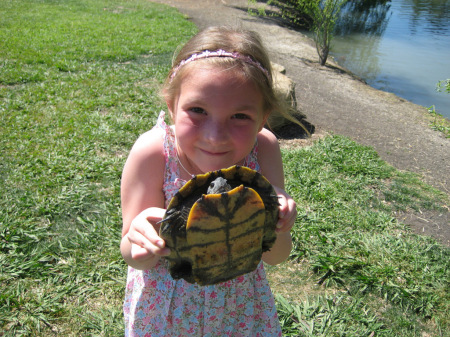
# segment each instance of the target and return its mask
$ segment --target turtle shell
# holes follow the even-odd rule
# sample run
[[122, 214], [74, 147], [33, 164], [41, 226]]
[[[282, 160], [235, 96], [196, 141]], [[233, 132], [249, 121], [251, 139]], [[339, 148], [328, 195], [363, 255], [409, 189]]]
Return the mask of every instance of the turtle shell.
[[[278, 199], [274, 189], [267, 179], [257, 172], [246, 167], [232, 166], [232, 167], [195, 176], [184, 185], [174, 196], [170, 202], [160, 228], [160, 235], [165, 241], [167, 247], [171, 249], [171, 254], [166, 257], [169, 262], [169, 271], [174, 279], [184, 278], [187, 282], [203, 285], [214, 284], [226, 281], [255, 270], [261, 259], [262, 253], [269, 250], [275, 242], [276, 236], [275, 230], [278, 217]], [[220, 191], [224, 181], [226, 186], [226, 191]]]

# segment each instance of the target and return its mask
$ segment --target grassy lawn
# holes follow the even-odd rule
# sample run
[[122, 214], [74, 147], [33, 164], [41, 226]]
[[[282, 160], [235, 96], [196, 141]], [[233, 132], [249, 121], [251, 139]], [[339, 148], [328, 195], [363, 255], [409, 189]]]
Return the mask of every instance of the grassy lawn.
[[[121, 226], [119, 187], [121, 171], [128, 152], [138, 135], [151, 128], [163, 104], [158, 95], [159, 86], [168, 70], [174, 50], [196, 32], [196, 28], [173, 9], [143, 0], [18, 0], [0, 2], [0, 287], [0, 336], [123, 336], [122, 302], [126, 277], [126, 267], [120, 256], [119, 246]], [[294, 230], [295, 248], [289, 261], [279, 266], [268, 268], [268, 274], [276, 296], [279, 314], [285, 334], [295, 336], [447, 336], [450, 329], [449, 250], [431, 239], [411, 234], [406, 227], [395, 220], [392, 215], [397, 209], [438, 209], [448, 203], [448, 197], [425, 185], [413, 174], [398, 172], [380, 160], [371, 148], [363, 147], [345, 138], [333, 135], [301, 150], [283, 151], [288, 189], [298, 203], [298, 219]]]

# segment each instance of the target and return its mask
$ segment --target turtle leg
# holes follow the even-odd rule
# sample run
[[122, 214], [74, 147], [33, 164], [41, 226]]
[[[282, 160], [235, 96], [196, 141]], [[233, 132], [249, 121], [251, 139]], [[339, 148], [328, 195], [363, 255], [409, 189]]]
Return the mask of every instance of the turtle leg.
[[192, 277], [192, 264], [190, 261], [186, 260], [180, 260], [182, 261], [177, 261], [172, 267], [171, 265], [170, 272], [171, 276], [175, 279], [179, 279], [182, 278], [186, 280], [190, 280]]
[[175, 219], [179, 216], [180, 212], [174, 208], [167, 211], [164, 218], [156, 223], [157, 224], [163, 223], [170, 220]]

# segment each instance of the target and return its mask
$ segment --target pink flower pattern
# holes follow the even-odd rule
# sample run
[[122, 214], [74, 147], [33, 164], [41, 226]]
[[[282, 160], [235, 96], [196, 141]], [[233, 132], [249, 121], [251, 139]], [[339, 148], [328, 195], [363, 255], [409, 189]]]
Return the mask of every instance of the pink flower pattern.
[[[154, 268], [142, 271], [128, 267], [128, 273], [124, 304], [125, 328], [125, 336], [245, 336], [249, 337], [258, 336], [281, 336], [281, 330], [272, 293], [268, 284], [262, 262], [258, 265], [257, 270], [223, 283], [207, 286], [202, 286], [188, 283], [182, 279], [174, 280], [168, 272], [168, 262], [162, 258]], [[165, 180], [163, 188], [167, 205], [171, 198], [186, 181], [179, 179], [179, 167], [176, 159], [175, 138], [173, 131], [164, 121], [165, 114], [161, 111], [155, 128], [161, 128], [164, 132], [164, 143], [166, 162]], [[244, 165], [256, 170], [260, 170], [257, 161], [257, 143], [254, 148], [250, 154], [246, 157]]]

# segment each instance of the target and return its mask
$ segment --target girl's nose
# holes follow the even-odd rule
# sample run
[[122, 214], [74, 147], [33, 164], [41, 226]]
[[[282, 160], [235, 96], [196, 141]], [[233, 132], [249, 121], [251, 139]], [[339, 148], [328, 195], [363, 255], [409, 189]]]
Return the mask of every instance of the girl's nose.
[[206, 124], [204, 129], [203, 132], [205, 140], [213, 144], [218, 144], [225, 143], [228, 139], [228, 134], [226, 124], [219, 121], [216, 121], [212, 120], [207, 123]]

